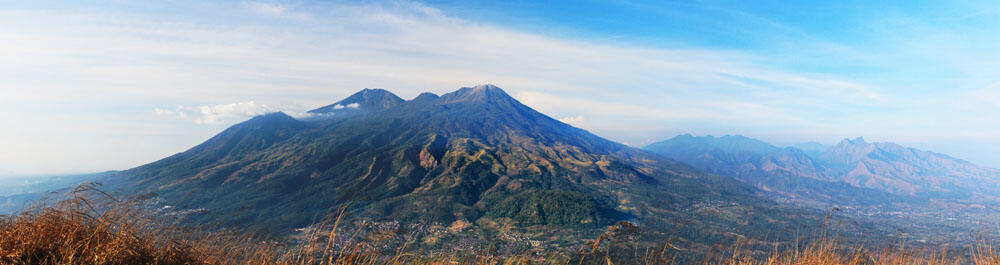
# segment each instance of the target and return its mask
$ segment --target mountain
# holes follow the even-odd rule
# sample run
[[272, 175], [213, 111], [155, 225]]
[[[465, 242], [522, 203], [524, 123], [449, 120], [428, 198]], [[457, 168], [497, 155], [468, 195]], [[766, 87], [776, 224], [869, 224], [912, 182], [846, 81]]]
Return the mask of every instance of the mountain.
[[716, 173], [729, 175], [753, 183], [760, 183], [760, 174], [782, 176], [793, 176], [830, 182], [840, 182], [861, 188], [879, 190], [897, 195], [944, 199], [956, 199], [997, 202], [1000, 197], [995, 196], [1000, 192], [1000, 170], [980, 166], [942, 154], [905, 147], [890, 142], [868, 143], [863, 138], [845, 139], [835, 146], [824, 148], [818, 144], [799, 145], [811, 149], [807, 151], [794, 147], [779, 148], [757, 140], [741, 136], [727, 136], [716, 138], [711, 136], [697, 137], [688, 134], [675, 137], [669, 140], [648, 145], [646, 149], [676, 160], [684, 162]]
[[652, 151], [673, 159], [718, 173], [730, 175], [745, 175], [752, 172], [761, 171], [781, 175], [792, 175], [822, 180], [826, 178], [819, 173], [825, 170], [822, 165], [814, 161], [801, 150], [793, 148], [780, 148], [758, 140], [739, 135], [728, 135], [716, 138], [712, 136], [696, 137], [686, 133], [666, 141], [659, 142], [648, 145], [645, 149]]
[[910, 148], [887, 142], [869, 143], [860, 137], [852, 140], [846, 139], [821, 154], [819, 158], [828, 164], [837, 180], [856, 186], [886, 190], [895, 194], [918, 195], [931, 197], [996, 202], [1000, 199], [1000, 170], [980, 166], [942, 154]]
[[816, 143], [796, 145], [810, 150], [802, 150], [795, 147], [779, 148], [757, 140], [741, 136], [727, 136], [716, 138], [711, 136], [695, 137], [688, 134], [678, 136], [666, 141], [650, 144], [646, 149], [683, 162], [718, 173], [731, 175], [753, 183], [752, 172], [763, 172], [774, 175], [787, 175], [832, 182], [843, 182], [856, 187], [880, 190], [894, 194], [910, 196], [923, 195], [936, 198], [956, 198], [983, 201], [995, 201], [999, 198], [994, 195], [1000, 192], [1000, 170], [980, 166], [942, 154], [910, 148], [887, 142], [869, 143], [864, 138], [846, 139], [834, 146], [826, 148]]
[[401, 104], [406, 101], [385, 89], [369, 89], [367, 88], [344, 99], [329, 105], [308, 111], [308, 113], [317, 115], [326, 116], [341, 114], [358, 113], [377, 111], [387, 109]]
[[[169, 204], [204, 211], [194, 221], [259, 230], [282, 236], [312, 223], [346, 205], [352, 217], [363, 220], [409, 224], [472, 225], [480, 238], [490, 234], [493, 241], [515, 229], [547, 241], [576, 242], [580, 240], [554, 235], [575, 234], [592, 238], [606, 226], [625, 219], [646, 228], [647, 240], [681, 238], [675, 243], [701, 250], [734, 234], [761, 233], [774, 240], [784, 238], [774, 229], [822, 225], [823, 214], [788, 208], [757, 196], [755, 188], [725, 176], [708, 173], [645, 151], [616, 143], [558, 121], [525, 106], [494, 85], [467, 87], [439, 96], [427, 93], [405, 102], [387, 91], [366, 89], [336, 103], [311, 112], [339, 114], [300, 121], [280, 112], [259, 116], [233, 126], [189, 150], [118, 174], [113, 181], [132, 193], [157, 194]], [[684, 230], [669, 232], [682, 224]]]
[[832, 205], [875, 205], [893, 201], [899, 201], [907, 199], [878, 189], [855, 186], [837, 181], [828, 174], [832, 171], [823, 161], [818, 161], [804, 151], [793, 147], [780, 148], [767, 143], [740, 135], [728, 135], [720, 137], [706, 136], [695, 137], [689, 134], [684, 134], [665, 141], [649, 144], [645, 149], [672, 159], [683, 162], [713, 173], [731, 176], [778, 197], [823, 208]]
[[761, 189], [763, 195], [792, 203], [819, 208], [837, 207], [862, 220], [877, 223], [907, 231], [921, 231], [915, 237], [960, 242], [968, 231], [980, 229], [982, 223], [1000, 218], [1000, 212], [996, 206], [1000, 205], [1000, 170], [979, 166], [942, 154], [910, 148], [887, 142], [868, 143], [864, 138], [846, 139], [834, 146], [826, 147], [817, 144], [799, 145], [811, 149], [807, 151], [794, 147], [779, 148], [757, 140], [741, 136], [726, 136], [722, 137], [681, 135], [671, 139], [649, 145], [645, 149], [713, 173], [731, 176]]
[[[696, 137], [686, 133], [668, 140], [647, 145], [645, 149], [685, 163], [717, 173], [734, 176], [748, 176], [758, 172], [784, 176], [795, 176], [821, 180], [828, 180], [822, 173], [826, 170], [823, 165], [815, 161], [798, 148], [780, 148], [758, 140], [739, 135], [728, 135], [716, 138], [712, 136]], [[744, 181], [755, 181], [751, 178], [745, 178]]]

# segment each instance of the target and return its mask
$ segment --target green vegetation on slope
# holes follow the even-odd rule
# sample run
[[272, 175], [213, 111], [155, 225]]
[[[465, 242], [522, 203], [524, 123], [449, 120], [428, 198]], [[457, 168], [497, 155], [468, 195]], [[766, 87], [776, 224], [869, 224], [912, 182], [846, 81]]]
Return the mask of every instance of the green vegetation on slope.
[[[102, 180], [128, 192], [160, 194], [167, 205], [198, 212], [190, 216], [190, 222], [259, 231], [275, 237], [284, 237], [347, 205], [349, 220], [406, 225], [448, 226], [465, 221], [482, 234], [527, 236], [535, 241], [579, 243], [590, 235], [601, 234], [600, 225], [623, 220], [636, 221], [648, 227], [646, 241], [664, 240], [669, 229], [684, 224], [683, 245], [697, 252], [734, 234], [751, 235], [758, 233], [778, 241], [791, 239], [792, 232], [804, 225], [820, 223], [823, 214], [784, 208], [754, 195], [755, 189], [728, 177], [707, 174], [674, 161], [603, 139], [532, 110], [494, 86], [465, 88], [439, 97], [427, 95], [397, 104], [358, 107], [369, 111], [344, 115], [337, 114], [317, 120], [297, 120], [280, 113], [263, 115], [233, 126], [188, 151], [119, 174], [113, 179]], [[368, 91], [361, 93], [391, 99], [385, 92]], [[556, 190], [573, 193], [537, 193], [543, 190]], [[388, 102], [361, 98], [357, 102]], [[455, 236], [448, 240], [460, 242], [465, 239]]]
[[547, 191], [535, 191], [519, 194], [508, 198], [495, 205], [487, 212], [486, 216], [497, 218], [510, 218], [522, 225], [556, 225], [577, 227], [582, 226], [598, 227], [612, 223], [616, 220], [611, 212], [586, 195], [577, 192], [561, 191]]

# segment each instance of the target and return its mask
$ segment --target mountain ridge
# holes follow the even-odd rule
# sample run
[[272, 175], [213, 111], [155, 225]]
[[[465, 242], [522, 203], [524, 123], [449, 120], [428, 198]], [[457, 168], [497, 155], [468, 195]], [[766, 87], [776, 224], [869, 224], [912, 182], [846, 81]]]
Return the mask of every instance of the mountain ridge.
[[[299, 121], [284, 114], [268, 114], [237, 124], [190, 150], [120, 173], [125, 187], [139, 193], [156, 193], [169, 203], [207, 210], [195, 221], [214, 222], [224, 227], [253, 227], [281, 235], [310, 224], [318, 217], [348, 205], [353, 216], [410, 223], [472, 223], [476, 229], [491, 231], [505, 227], [524, 229], [547, 229], [553, 233], [598, 233], [601, 227], [625, 219], [652, 227], [673, 227], [685, 221], [691, 228], [682, 234], [693, 247], [728, 237], [726, 233], [762, 232], [774, 227], [820, 225], [823, 214], [782, 207], [755, 194], [757, 189], [725, 176], [706, 173], [693, 167], [608, 140], [561, 122], [525, 106], [494, 85], [467, 87], [436, 97], [429, 93], [385, 108]], [[655, 237], [665, 237], [667, 231], [651, 229]], [[354, 95], [386, 94], [364, 90]]]
[[309, 111], [306, 113], [315, 114], [332, 114], [356, 111], [375, 111], [387, 109], [396, 106], [405, 102], [403, 99], [384, 89], [377, 88], [373, 89], [366, 88], [346, 98], [329, 105], [323, 106]]
[[[731, 175], [748, 182], [762, 184], [761, 175], [785, 175], [803, 177], [829, 182], [842, 182], [858, 188], [879, 190], [899, 196], [920, 197], [924, 194], [950, 194], [947, 198], [956, 198], [992, 200], [996, 191], [1000, 191], [1000, 170], [980, 166], [947, 155], [906, 147], [890, 142], [869, 143], [862, 137], [844, 140], [823, 150], [804, 151], [793, 146], [781, 149], [758, 140], [741, 136], [714, 137], [710, 136], [695, 137], [686, 133], [668, 140], [648, 145], [645, 149], [718, 173]], [[769, 146], [752, 150], [728, 143], [724, 139], [739, 139], [744, 146], [750, 145]], [[776, 164], [762, 167], [766, 162], [775, 160], [786, 161], [784, 168]], [[968, 196], [963, 195], [964, 191], [975, 193]], [[784, 154], [776, 150], [787, 150]], [[729, 160], [719, 160], [720, 156]], [[821, 146], [813, 143], [812, 147]]]

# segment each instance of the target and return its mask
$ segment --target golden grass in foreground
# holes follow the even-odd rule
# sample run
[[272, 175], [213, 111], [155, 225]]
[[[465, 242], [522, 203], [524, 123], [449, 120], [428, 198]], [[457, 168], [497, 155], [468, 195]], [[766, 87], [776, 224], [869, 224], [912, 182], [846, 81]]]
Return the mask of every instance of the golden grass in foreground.
[[[579, 253], [563, 253], [568, 259], [542, 261], [528, 256], [499, 258], [485, 253], [470, 256], [438, 257], [424, 257], [417, 253], [403, 251], [407, 245], [388, 251], [383, 247], [371, 242], [350, 243], [336, 242], [340, 218], [331, 220], [309, 234], [304, 243], [294, 246], [285, 246], [236, 233], [192, 231], [170, 223], [144, 209], [140, 203], [131, 203], [111, 200], [101, 203], [94, 203], [80, 196], [49, 205], [30, 209], [17, 215], [0, 218], [0, 264], [193, 264], [311, 265], [354, 264], [626, 264], [630, 261], [615, 260], [606, 250], [612, 247], [610, 242], [597, 240], [592, 245], [582, 246]], [[721, 254], [709, 255], [698, 264], [743, 265], [842, 265], [880, 264], [903, 265], [974, 264], [1000, 264], [1000, 253], [994, 252], [994, 248], [984, 242], [974, 244], [964, 253], [953, 253], [892, 248], [877, 250], [839, 245], [833, 240], [821, 240], [804, 247], [783, 251], [773, 251], [768, 257], [756, 258], [743, 248], [744, 244], [737, 242]], [[647, 250], [630, 259], [631, 263], [654, 264], [679, 264], [670, 247], [666, 244], [660, 248]]]

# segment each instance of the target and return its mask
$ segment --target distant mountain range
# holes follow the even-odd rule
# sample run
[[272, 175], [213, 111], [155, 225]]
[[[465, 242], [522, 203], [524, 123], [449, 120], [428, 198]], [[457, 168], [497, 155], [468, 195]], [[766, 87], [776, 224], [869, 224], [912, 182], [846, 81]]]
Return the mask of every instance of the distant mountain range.
[[[195, 219], [231, 227], [253, 228], [280, 235], [306, 226], [346, 205], [354, 217], [380, 221], [432, 224], [472, 224], [481, 237], [495, 231], [548, 231], [542, 240], [572, 240], [551, 235], [579, 232], [591, 236], [617, 221], [630, 221], [646, 227], [647, 239], [680, 238], [676, 244], [703, 248], [734, 235], [759, 233], [776, 241], [784, 237], [775, 231], [823, 225], [823, 212], [793, 209], [758, 196], [756, 188], [727, 176], [708, 173], [649, 152], [615, 143], [546, 116], [518, 102], [496, 86], [467, 87], [439, 96], [427, 93], [406, 101], [383, 89], [365, 89], [339, 102], [310, 111], [314, 117], [300, 120], [281, 113], [262, 115], [235, 125], [187, 151], [118, 174], [104, 181], [117, 183], [117, 187], [137, 193], [155, 193], [171, 204], [208, 211]], [[753, 147], [768, 151], [765, 144]]]
[[996, 203], [1000, 192], [1000, 171], [977, 165], [941, 154], [909, 148], [888, 142], [868, 143], [863, 138], [847, 139], [832, 147], [826, 147], [816, 143], [811, 143], [782, 148], [754, 139], [739, 135], [718, 137], [708, 136], [696, 137], [687, 133], [665, 141], [647, 145], [645, 149], [714, 173], [729, 175], [768, 191], [790, 198], [802, 200], [846, 204], [882, 204], [946, 199], [980, 203]]
[[42, 176], [20, 177], [10, 177], [0, 179], [0, 215], [13, 213], [31, 206], [39, 200], [44, 198], [54, 200], [61, 199], [64, 192], [69, 191], [76, 186], [100, 178], [117, 174], [114, 170], [100, 173], [68, 175]]

